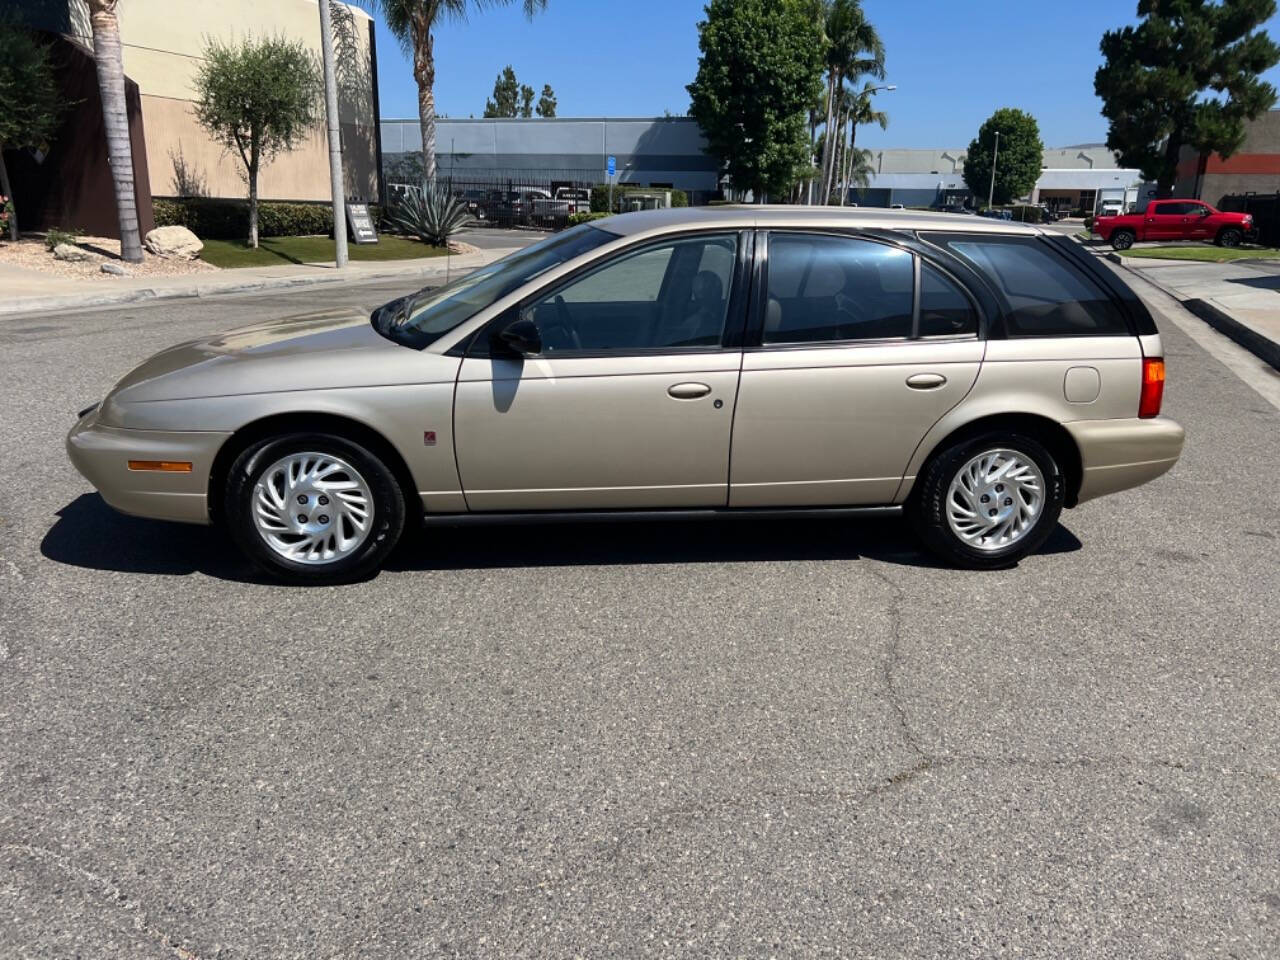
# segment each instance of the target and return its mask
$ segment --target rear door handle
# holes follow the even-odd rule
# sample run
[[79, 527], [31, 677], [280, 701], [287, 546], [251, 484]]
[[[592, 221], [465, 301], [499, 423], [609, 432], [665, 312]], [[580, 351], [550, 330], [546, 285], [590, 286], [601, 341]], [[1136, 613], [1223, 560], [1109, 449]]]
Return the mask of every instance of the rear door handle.
[[906, 384], [913, 389], [924, 390], [934, 389], [940, 387], [946, 383], [946, 377], [940, 374], [934, 373], [918, 373], [907, 378]]
[[667, 392], [671, 397], [682, 400], [696, 399], [708, 395], [712, 389], [710, 385], [694, 382], [688, 382], [675, 384], [669, 387]]

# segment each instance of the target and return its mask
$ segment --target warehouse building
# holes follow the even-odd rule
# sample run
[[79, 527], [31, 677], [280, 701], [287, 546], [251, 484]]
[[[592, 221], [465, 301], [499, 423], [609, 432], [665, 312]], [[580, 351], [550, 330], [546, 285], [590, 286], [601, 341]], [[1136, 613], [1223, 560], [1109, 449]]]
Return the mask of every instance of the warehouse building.
[[1280, 192], [1280, 110], [1271, 110], [1247, 125], [1245, 142], [1231, 157], [1226, 159], [1215, 153], [1202, 155], [1190, 147], [1183, 147], [1173, 196], [1200, 199], [1219, 207], [1226, 196], [1255, 194], [1270, 195]]
[[[207, 40], [234, 41], [248, 36], [296, 38], [320, 54], [319, 12], [316, 0], [128, 0], [118, 6], [139, 217], [144, 232], [154, 224], [151, 199], [194, 193], [217, 198], [245, 198], [242, 163], [201, 129], [194, 116], [194, 81]], [[118, 236], [114, 194], [108, 165], [88, 13], [84, 0], [16, 0], [18, 18], [52, 44], [57, 81], [70, 108], [46, 151], [4, 151], [24, 228], [73, 227], [108, 236]], [[372, 19], [356, 5], [334, 4], [340, 120], [347, 194], [351, 199], [377, 199], [381, 191], [377, 150], [377, 70]], [[297, 150], [281, 155], [262, 168], [259, 178], [260, 198], [270, 200], [329, 201], [330, 185], [326, 135], [321, 125]]]

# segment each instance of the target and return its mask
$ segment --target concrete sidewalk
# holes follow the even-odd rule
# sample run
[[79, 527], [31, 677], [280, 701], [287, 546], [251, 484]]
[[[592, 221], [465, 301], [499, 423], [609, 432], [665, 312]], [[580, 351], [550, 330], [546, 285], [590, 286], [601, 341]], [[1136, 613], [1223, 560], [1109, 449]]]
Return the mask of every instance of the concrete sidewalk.
[[295, 286], [401, 278], [409, 282], [444, 282], [446, 276], [461, 275], [521, 248], [513, 245], [446, 257], [397, 261], [353, 262], [340, 271], [331, 263], [229, 269], [166, 277], [128, 277], [110, 280], [69, 279], [0, 263], [0, 316], [95, 307], [158, 299], [200, 297]]
[[1240, 260], [1223, 263], [1209, 263], [1125, 257], [1108, 254], [1108, 258], [1141, 277], [1180, 301], [1185, 308], [1247, 349], [1276, 369], [1280, 371], [1280, 260]]

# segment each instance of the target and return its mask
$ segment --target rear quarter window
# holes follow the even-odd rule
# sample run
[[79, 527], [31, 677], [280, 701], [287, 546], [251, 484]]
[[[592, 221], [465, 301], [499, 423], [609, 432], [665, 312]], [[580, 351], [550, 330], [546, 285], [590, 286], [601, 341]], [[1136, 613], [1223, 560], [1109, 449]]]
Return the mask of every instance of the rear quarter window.
[[1124, 314], [1103, 288], [1037, 238], [934, 235], [925, 239], [961, 257], [985, 277], [1003, 302], [1008, 336], [1014, 337], [1127, 335], [1129, 331]]

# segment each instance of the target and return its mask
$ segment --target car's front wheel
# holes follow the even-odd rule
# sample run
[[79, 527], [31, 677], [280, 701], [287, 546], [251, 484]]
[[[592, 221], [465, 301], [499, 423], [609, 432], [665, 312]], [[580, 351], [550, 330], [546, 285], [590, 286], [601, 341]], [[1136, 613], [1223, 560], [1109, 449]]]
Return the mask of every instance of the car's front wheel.
[[231, 536], [251, 560], [276, 578], [300, 584], [332, 584], [361, 579], [376, 570], [395, 546], [404, 527], [405, 507], [399, 484], [381, 459], [361, 445], [338, 435], [295, 433], [262, 441], [241, 452], [230, 469], [225, 488], [224, 513]]
[[1116, 230], [1111, 237], [1111, 244], [1115, 250], [1126, 250], [1132, 247], [1136, 239], [1135, 235], [1132, 231], [1126, 230]]
[[930, 550], [953, 565], [975, 569], [992, 569], [1010, 566], [1040, 547], [1056, 525], [1063, 506], [1064, 484], [1058, 467], [1049, 449], [1032, 437], [1015, 433], [993, 432], [954, 443], [934, 458], [926, 468], [910, 501], [909, 512], [915, 529]]
[[1217, 244], [1225, 248], [1231, 248], [1238, 247], [1241, 243], [1243, 239], [1243, 235], [1240, 230], [1233, 228], [1226, 228], [1219, 232], [1217, 239]]

